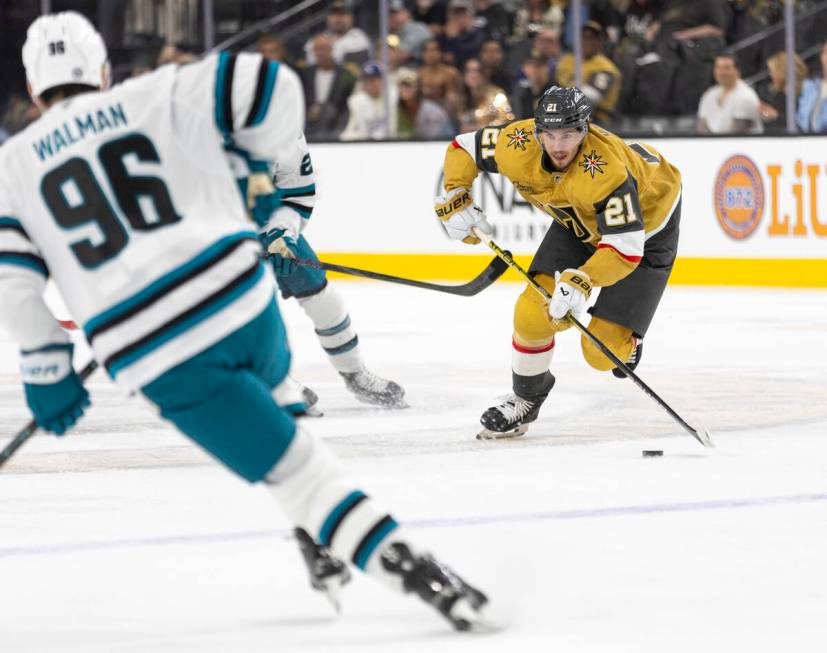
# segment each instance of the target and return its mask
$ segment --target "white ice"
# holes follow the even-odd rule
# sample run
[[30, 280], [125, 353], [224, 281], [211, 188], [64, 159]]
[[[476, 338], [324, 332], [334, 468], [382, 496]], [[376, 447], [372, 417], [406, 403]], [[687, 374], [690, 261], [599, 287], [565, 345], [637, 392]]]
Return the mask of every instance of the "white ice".
[[[0, 472], [0, 652], [400, 651], [719, 652], [822, 652], [827, 650], [827, 353], [827, 293], [816, 291], [669, 288], [648, 337], [640, 375], [692, 424], [709, 426], [718, 449], [706, 451], [631, 383], [595, 373], [581, 360], [576, 333], [560, 335], [553, 369], [559, 380], [539, 420], [521, 440], [475, 442], [480, 412], [510, 387], [510, 325], [512, 304], [522, 287], [502, 283], [469, 300], [379, 283], [341, 283], [370, 368], [405, 385], [411, 408], [390, 413], [355, 403], [325, 359], [307, 320], [294, 304], [285, 306], [299, 377], [318, 392], [326, 415], [309, 425], [330, 444], [354, 478], [405, 522], [415, 537], [490, 595], [507, 627], [495, 636], [456, 634], [437, 615], [411, 597], [398, 597], [362, 576], [344, 590], [344, 613], [337, 619], [324, 599], [311, 591], [296, 547], [268, 491], [238, 481], [155, 417], [140, 401], [123, 396], [100, 372], [90, 382], [94, 405], [76, 432], [64, 439], [38, 435]], [[28, 420], [19, 385], [13, 345], [0, 343], [0, 433], [10, 436]], [[641, 449], [664, 449], [663, 458], [642, 459]]]

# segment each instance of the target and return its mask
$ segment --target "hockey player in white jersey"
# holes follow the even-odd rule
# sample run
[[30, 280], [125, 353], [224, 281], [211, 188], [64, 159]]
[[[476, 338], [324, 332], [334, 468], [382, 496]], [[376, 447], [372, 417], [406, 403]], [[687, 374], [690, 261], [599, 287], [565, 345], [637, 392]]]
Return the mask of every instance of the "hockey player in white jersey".
[[[402, 386], [368, 371], [364, 363], [358, 337], [341, 293], [328, 282], [326, 271], [296, 264], [295, 259], [318, 261], [318, 257], [303, 234], [312, 214], [315, 202], [315, 177], [310, 153], [302, 136], [297, 147], [293, 149], [292, 158], [281, 157], [275, 170], [268, 169], [265, 162], [253, 160], [250, 153], [234, 145], [226, 145], [227, 151], [254, 220], [260, 227], [260, 237], [266, 249], [273, 255], [271, 261], [283, 299], [295, 298], [312, 322], [317, 336], [331, 363], [342, 377], [347, 388], [362, 402], [389, 408], [406, 407]], [[316, 393], [300, 385], [304, 400], [311, 410], [318, 400]]]
[[297, 147], [303, 118], [300, 85], [293, 71], [255, 55], [222, 53], [183, 67], [169, 66], [106, 91], [106, 52], [100, 36], [80, 14], [66, 13], [39, 17], [29, 29], [22, 55], [31, 94], [44, 115], [0, 148], [0, 320], [21, 346], [21, 373], [27, 402], [39, 427], [58, 434], [68, 432], [88, 404], [88, 396], [72, 366], [72, 343], [43, 303], [44, 283], [51, 276], [101, 364], [118, 384], [145, 397], [170, 422], [243, 479], [262, 483], [273, 493], [290, 521], [312, 535], [312, 544], [329, 547], [334, 555], [406, 592], [414, 592], [461, 630], [479, 625], [486, 597], [411, 543], [395, 519], [344, 476], [326, 446], [302, 427], [274, 400], [273, 390], [288, 373], [290, 356], [274, 295], [274, 282], [246, 213], [222, 145], [230, 143], [249, 152], [253, 159], [274, 163]]

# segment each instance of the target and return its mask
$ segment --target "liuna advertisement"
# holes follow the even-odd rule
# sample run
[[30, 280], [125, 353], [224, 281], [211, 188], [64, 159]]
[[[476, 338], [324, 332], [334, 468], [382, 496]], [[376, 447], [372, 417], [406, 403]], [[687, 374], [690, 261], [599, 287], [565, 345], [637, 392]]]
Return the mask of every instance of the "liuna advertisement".
[[[683, 196], [679, 253], [671, 282], [687, 284], [827, 287], [827, 137], [802, 138], [713, 138], [649, 139], [653, 146], [682, 172]], [[361, 143], [314, 145], [311, 150], [317, 175], [318, 204], [305, 234], [323, 260], [425, 279], [468, 279], [492, 256], [484, 245], [470, 246], [447, 239], [433, 212], [433, 198], [442, 191], [442, 163], [447, 143]], [[503, 176], [483, 173], [475, 181], [472, 194], [495, 228], [496, 242], [527, 262], [542, 240], [552, 217], [529, 205]]]

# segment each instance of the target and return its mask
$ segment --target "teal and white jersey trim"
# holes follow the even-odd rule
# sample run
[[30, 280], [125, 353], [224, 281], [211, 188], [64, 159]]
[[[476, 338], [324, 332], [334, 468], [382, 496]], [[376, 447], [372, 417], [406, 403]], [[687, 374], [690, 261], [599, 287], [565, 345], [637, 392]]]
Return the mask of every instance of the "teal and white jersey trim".
[[221, 239], [191, 259], [85, 323], [84, 331], [91, 343], [96, 358], [101, 361], [111, 376], [130, 389], [138, 389], [172, 367], [209, 346], [253, 318], [265, 308], [274, 291], [272, 275], [260, 259], [261, 252], [252, 232], [239, 232]]
[[44, 277], [49, 277], [49, 272], [47, 266], [39, 251], [29, 238], [20, 221], [8, 216], [0, 216], [0, 265], [10, 265], [30, 270]]

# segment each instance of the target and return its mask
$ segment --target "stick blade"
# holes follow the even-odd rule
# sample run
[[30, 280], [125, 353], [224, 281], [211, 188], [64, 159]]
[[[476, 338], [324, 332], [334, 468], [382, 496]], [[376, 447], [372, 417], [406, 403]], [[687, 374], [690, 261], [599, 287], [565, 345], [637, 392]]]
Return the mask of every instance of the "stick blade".
[[715, 444], [712, 442], [710, 433], [708, 429], [705, 428], [695, 429], [694, 434], [695, 436], [704, 447], [711, 448], [715, 448]]

